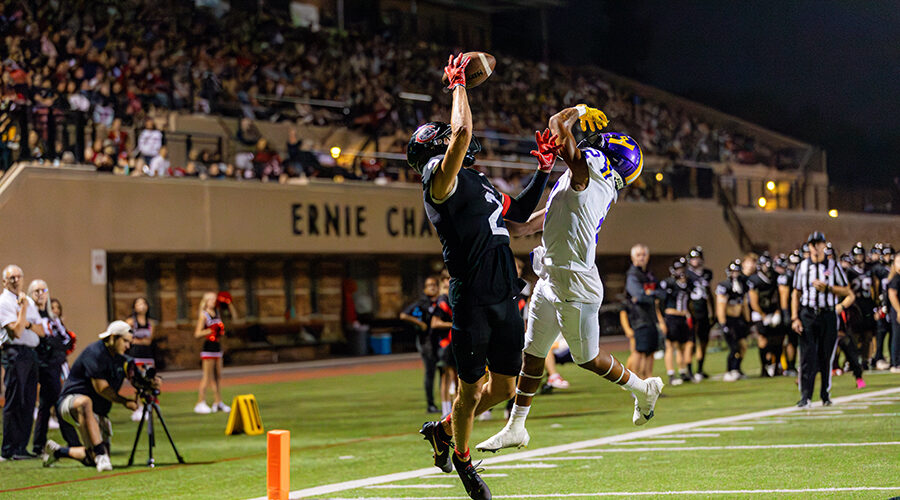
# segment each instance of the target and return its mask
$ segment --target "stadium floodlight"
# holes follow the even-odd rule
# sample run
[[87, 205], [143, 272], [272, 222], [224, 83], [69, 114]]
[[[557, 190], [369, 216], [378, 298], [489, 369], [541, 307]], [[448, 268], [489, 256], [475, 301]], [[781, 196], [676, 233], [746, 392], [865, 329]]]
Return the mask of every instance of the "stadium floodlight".
[[759, 197], [757, 202], [759, 207], [761, 208], [765, 208], [767, 206], [768, 200], [764, 197]]
[[335, 146], [330, 149], [330, 153], [332, 157], [332, 158], [337, 159], [341, 154], [341, 148], [337, 146]]
[[766, 187], [768, 191], [770, 191], [774, 192], [776, 188], [776, 184], [775, 182], [770, 180], [770, 181], [767, 182]]
[[830, 209], [828, 212], [828, 216], [832, 218], [837, 218], [839, 214], [837, 209]]

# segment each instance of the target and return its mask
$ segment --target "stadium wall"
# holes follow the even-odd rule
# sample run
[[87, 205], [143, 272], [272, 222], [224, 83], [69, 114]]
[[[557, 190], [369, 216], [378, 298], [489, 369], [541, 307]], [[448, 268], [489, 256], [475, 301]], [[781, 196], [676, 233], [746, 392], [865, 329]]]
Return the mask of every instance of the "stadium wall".
[[[356, 255], [378, 255], [387, 270], [376, 277], [379, 293], [414, 294], [419, 290], [398, 290], [399, 278], [389, 269], [407, 261], [393, 256], [428, 257], [434, 260], [440, 255], [440, 244], [424, 214], [419, 187], [412, 185], [379, 186], [368, 183], [311, 182], [305, 185], [274, 185], [265, 183], [119, 177], [87, 170], [16, 165], [0, 183], [0, 229], [5, 238], [3, 262], [21, 265], [27, 281], [40, 277], [49, 283], [53, 295], [63, 300], [67, 325], [88, 340], [104, 328], [109, 316], [119, 317], [125, 309], [127, 294], [139, 292], [126, 286], [119, 297], [110, 286], [92, 283], [92, 250], [103, 250], [118, 263], [128, 256], [158, 255], [179, 257], [228, 256], [268, 255], [317, 256], [318, 267], [327, 270], [331, 260], [346, 261]], [[717, 271], [740, 252], [722, 217], [721, 208], [712, 202], [700, 200], [652, 203], [619, 203], [602, 228], [597, 254], [624, 257], [635, 242], [647, 243], [655, 255], [680, 255], [696, 243], [705, 247], [710, 267]], [[538, 236], [512, 240], [513, 251], [524, 257], [539, 242]], [[160, 296], [174, 297], [176, 285], [165, 267], [160, 280]], [[216, 281], [192, 270], [190, 262], [186, 273], [202, 289], [214, 288]], [[189, 294], [188, 318], [193, 318], [196, 290]], [[329, 288], [338, 287], [340, 275], [329, 276]], [[339, 321], [339, 305], [329, 311], [333, 320]], [[259, 289], [280, 289], [260, 281]], [[393, 297], [384, 303], [401, 304], [400, 297]], [[390, 315], [393, 311], [379, 310], [380, 315]]]

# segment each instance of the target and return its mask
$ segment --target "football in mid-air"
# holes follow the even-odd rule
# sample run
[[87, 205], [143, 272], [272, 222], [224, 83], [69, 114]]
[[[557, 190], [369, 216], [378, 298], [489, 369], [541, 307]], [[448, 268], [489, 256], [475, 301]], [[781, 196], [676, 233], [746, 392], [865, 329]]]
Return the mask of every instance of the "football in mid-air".
[[[485, 52], [474, 51], [465, 53], [465, 56], [469, 57], [470, 61], [466, 67], [466, 87], [470, 89], [475, 87], [484, 82], [487, 78], [491, 76], [496, 65], [496, 61], [495, 57]], [[442, 80], [444, 85], [448, 85], [448, 80], [445, 74]]]

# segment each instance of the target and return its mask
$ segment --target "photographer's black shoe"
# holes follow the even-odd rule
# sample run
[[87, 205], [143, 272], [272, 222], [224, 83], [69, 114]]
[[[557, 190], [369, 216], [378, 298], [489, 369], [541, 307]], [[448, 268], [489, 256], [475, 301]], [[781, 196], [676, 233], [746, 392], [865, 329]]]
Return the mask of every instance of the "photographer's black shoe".
[[473, 499], [478, 500], [491, 500], [492, 496], [488, 487], [478, 474], [479, 470], [474, 467], [470, 459], [464, 462], [459, 457], [455, 452], [451, 452], [453, 466], [455, 467], [468, 495]]
[[451, 448], [451, 443], [449, 439], [445, 440], [446, 434], [441, 427], [442, 425], [440, 421], [433, 421], [424, 423], [419, 433], [423, 435], [425, 440], [432, 446], [433, 450], [434, 465], [444, 472], [448, 473], [452, 472], [453, 468], [450, 455], [454, 454]]

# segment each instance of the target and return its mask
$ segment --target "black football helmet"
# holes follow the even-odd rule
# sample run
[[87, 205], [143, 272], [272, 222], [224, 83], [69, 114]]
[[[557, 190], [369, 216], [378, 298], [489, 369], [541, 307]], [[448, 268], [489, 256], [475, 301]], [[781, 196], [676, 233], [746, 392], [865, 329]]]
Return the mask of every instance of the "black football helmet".
[[[420, 126], [412, 135], [408, 144], [407, 157], [409, 166], [418, 173], [422, 175], [422, 170], [429, 160], [435, 156], [446, 153], [447, 145], [443, 143], [444, 139], [449, 138], [451, 133], [451, 126], [444, 122], [430, 122]], [[464, 166], [469, 167], [475, 163], [475, 155], [481, 151], [482, 147], [477, 138], [473, 135], [470, 141], [467, 152], [463, 161]]]
[[726, 271], [728, 274], [736, 272], [740, 273], [742, 270], [742, 266], [741, 259], [736, 259], [730, 263], [727, 268]]
[[684, 275], [687, 263], [685, 257], [681, 257], [674, 260], [672, 264], [669, 269], [670, 274], [676, 277], [680, 277]]
[[852, 248], [850, 253], [854, 256], [859, 255], [865, 256], [866, 252], [861, 242], [857, 242]]
[[688, 254], [688, 258], [698, 258], [703, 259], [703, 250], [701, 246], [695, 246], [690, 250]]

